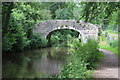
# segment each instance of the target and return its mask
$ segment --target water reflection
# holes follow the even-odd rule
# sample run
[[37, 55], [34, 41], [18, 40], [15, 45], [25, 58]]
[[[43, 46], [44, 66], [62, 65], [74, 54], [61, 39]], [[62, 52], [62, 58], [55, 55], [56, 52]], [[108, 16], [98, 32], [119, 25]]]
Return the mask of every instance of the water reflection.
[[[4, 54], [3, 57], [3, 74], [2, 72], [3, 78], [42, 78], [47, 77], [52, 75], [56, 75], [59, 74], [60, 70], [60, 66], [66, 63], [65, 62], [67, 56], [66, 52], [67, 54], [67, 48], [47, 48], [43, 49], [35, 50], [19, 53], [20, 54], [16, 53], [9, 53], [9, 56], [8, 54]], [[13, 56], [10, 56], [11, 55]]]

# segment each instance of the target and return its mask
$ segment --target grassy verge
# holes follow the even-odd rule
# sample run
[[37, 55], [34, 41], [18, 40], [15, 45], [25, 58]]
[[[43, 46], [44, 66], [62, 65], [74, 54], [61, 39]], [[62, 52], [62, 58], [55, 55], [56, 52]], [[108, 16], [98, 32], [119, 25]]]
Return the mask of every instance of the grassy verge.
[[116, 34], [117, 36], [118, 32], [113, 32], [113, 30], [107, 30], [102, 32], [106, 32], [110, 34]]
[[[102, 49], [104, 49], [112, 52], [118, 56], [120, 57], [120, 54], [118, 54], [118, 46], [114, 47], [110, 46], [110, 43], [106, 40], [105, 35], [106, 34], [102, 34], [99, 38], [100, 40], [99, 47]], [[109, 34], [113, 34], [118, 35], [118, 32], [114, 32], [110, 30], [106, 30], [108, 31], [103, 31], [104, 33], [107, 32]], [[116, 43], [114, 42], [112, 42], [112, 45], [116, 45]], [[112, 35], [112, 37], [113, 37], [113, 36]], [[115, 36], [114, 37], [115, 39]], [[113, 39], [113, 41], [114, 41], [114, 40]]]
[[[104, 49], [112, 52], [116, 54], [117, 56], [118, 54], [118, 47], [112, 47], [107, 44], [100, 43], [99, 46], [101, 49]], [[119, 57], [120, 57], [120, 56], [119, 55]]]

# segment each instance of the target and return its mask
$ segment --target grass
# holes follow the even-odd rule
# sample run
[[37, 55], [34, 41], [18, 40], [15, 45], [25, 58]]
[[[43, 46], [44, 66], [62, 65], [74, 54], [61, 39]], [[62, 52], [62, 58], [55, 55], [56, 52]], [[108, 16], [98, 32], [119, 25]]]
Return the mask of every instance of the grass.
[[[117, 56], [118, 54], [118, 47], [113, 47], [109, 46], [106, 42], [101, 42], [99, 45], [100, 48], [103, 49], [110, 51], [116, 54]], [[119, 57], [120, 57], [120, 56], [119, 55]]]
[[[120, 57], [120, 55], [118, 53], [118, 47], [111, 47], [107, 41], [106, 42], [105, 36], [106, 35], [102, 34], [103, 35], [99, 37], [100, 41], [99, 46], [101, 49], [104, 49], [112, 52], [118, 56]], [[106, 32], [108, 32], [108, 34], [113, 34], [117, 35], [118, 33], [119, 32], [114, 32], [111, 30], [102, 31], [105, 33]]]
[[112, 30], [107, 30], [102, 32], [106, 32], [110, 34], [114, 34], [117, 35], [118, 33], [119, 32], [115, 32]]

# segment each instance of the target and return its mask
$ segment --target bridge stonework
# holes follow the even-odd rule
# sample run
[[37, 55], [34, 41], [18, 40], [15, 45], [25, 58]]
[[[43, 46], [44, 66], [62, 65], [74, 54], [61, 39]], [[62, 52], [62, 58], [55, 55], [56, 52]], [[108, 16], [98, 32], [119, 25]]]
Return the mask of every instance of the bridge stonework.
[[76, 31], [79, 32], [80, 35], [79, 36], [83, 42], [85, 42], [89, 39], [87, 38], [92, 38], [96, 40], [98, 39], [98, 28], [94, 25], [90, 23], [86, 23], [81, 21], [71, 20], [45, 20], [47, 21], [43, 21], [37, 24], [36, 25], [33, 30], [33, 32], [35, 32], [39, 33], [46, 38], [48, 37], [50, 33], [56, 30], [63, 29], [71, 29]]

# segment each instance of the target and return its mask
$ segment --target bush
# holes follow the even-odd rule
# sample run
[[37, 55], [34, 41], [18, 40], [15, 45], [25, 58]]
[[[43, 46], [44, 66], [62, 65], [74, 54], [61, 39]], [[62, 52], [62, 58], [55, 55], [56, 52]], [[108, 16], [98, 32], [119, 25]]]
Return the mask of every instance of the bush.
[[88, 64], [92, 66], [95, 62], [99, 60], [99, 58], [101, 58], [102, 57], [101, 52], [97, 49], [98, 47], [98, 42], [94, 40], [89, 39], [85, 44], [81, 43], [79, 40], [75, 40], [71, 43], [69, 43], [73, 46], [71, 47], [74, 48], [72, 52], [72, 54], [75, 54], [79, 57], [81, 57], [81, 59], [88, 63], [90, 63]]
[[51, 36], [50, 40], [52, 45], [53, 46], [57, 46], [59, 44], [59, 40], [58, 36]]
[[2, 43], [2, 47], [3, 51], [11, 51], [13, 46], [13, 44], [17, 43], [16, 42], [16, 39], [14, 34], [10, 34], [9, 33], [5, 34], [5, 35], [2, 40], [3, 42]]
[[40, 48], [48, 46], [47, 45], [47, 40], [39, 34], [38, 33], [34, 33], [31, 39], [30, 44], [31, 48]]
[[13, 28], [9, 27], [8, 32], [4, 35], [3, 40], [3, 48], [2, 46], [3, 51], [23, 51], [28, 44], [29, 44], [29, 40], [27, 39], [26, 34], [22, 29], [20, 26], [15, 26], [17, 27], [11, 27]]
[[26, 49], [33, 48], [39, 48], [46, 47], [47, 43], [47, 40], [43, 37], [37, 33], [34, 33], [30, 40], [28, 39], [25, 32], [21, 30], [23, 29], [22, 28], [18, 26], [16, 30], [16, 28], [9, 28], [9, 29], [8, 33], [5, 34], [2, 41], [3, 41], [3, 43], [2, 48], [4, 52], [10, 51], [14, 52], [12, 51], [22, 51]]
[[63, 66], [60, 75], [56, 76], [59, 78], [91, 78], [91, 73], [94, 71], [88, 69], [93, 69], [95, 64], [102, 56], [101, 52], [97, 49], [98, 47], [98, 42], [94, 40], [89, 39], [88, 42], [83, 44], [84, 43], [81, 43], [78, 39], [74, 39], [72, 40], [71, 40], [69, 45], [70, 51], [69, 49], [70, 56], [68, 57], [67, 62], [68, 64]]
[[86, 65], [87, 67], [87, 63], [85, 63], [85, 62], [80, 59], [82, 58], [78, 58], [78, 57], [73, 55], [74, 56], [70, 56], [68, 59], [68, 64], [62, 67], [62, 71], [61, 72], [59, 76], [58, 74], [58, 78], [91, 78], [91, 76], [90, 75], [92, 71], [88, 70], [87, 69]]
[[[95, 68], [95, 64], [103, 57], [102, 51], [101, 53], [98, 49], [98, 42], [94, 40], [89, 39], [87, 43], [83, 45], [83, 49], [85, 49], [84, 54], [86, 54], [87, 55], [86, 60], [87, 63], [89, 63], [89, 68]], [[82, 51], [82, 53], [83, 53], [83, 52]]]

